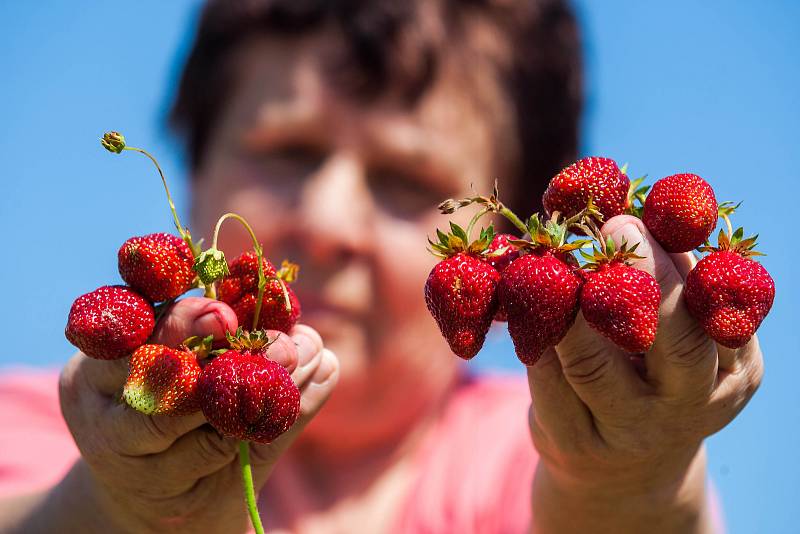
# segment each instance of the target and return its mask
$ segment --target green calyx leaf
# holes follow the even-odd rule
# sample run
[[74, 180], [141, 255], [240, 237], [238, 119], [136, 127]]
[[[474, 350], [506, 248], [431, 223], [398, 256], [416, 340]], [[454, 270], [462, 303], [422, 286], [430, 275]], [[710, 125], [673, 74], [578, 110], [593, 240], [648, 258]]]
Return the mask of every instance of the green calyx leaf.
[[477, 240], [470, 242], [465, 230], [455, 223], [450, 222], [450, 233], [445, 233], [438, 229], [436, 230], [438, 241], [435, 242], [428, 238], [429, 248], [430, 252], [438, 257], [445, 258], [452, 256], [460, 252], [465, 252], [478, 255], [483, 255], [495, 236], [493, 225], [481, 229]]
[[106, 132], [100, 140], [102, 146], [110, 152], [120, 154], [125, 148], [126, 144], [124, 136], [120, 133], [115, 131], [109, 131], [111, 132]]
[[231, 349], [236, 350], [264, 350], [277, 340], [280, 334], [271, 339], [266, 330], [245, 331], [240, 325], [234, 334], [226, 331], [226, 337]]
[[283, 281], [287, 283], [291, 283], [297, 280], [300, 268], [299, 265], [284, 259], [282, 262], [281, 267], [276, 273], [276, 277]]
[[730, 216], [741, 206], [742, 202], [735, 203], [731, 201], [726, 201], [718, 204], [718, 216], [723, 217]]
[[188, 350], [195, 353], [196, 359], [202, 359], [208, 357], [212, 352], [214, 338], [212, 334], [207, 336], [193, 336], [188, 338], [182, 342], [182, 346]]
[[647, 175], [643, 176], [631, 181], [628, 193], [625, 213], [641, 218], [645, 201], [651, 186], [649, 185], [644, 185], [644, 181], [647, 177]]
[[209, 285], [222, 278], [230, 274], [229, 268], [224, 253], [220, 250], [213, 247], [200, 253], [195, 260], [193, 267], [199, 278], [204, 285]]

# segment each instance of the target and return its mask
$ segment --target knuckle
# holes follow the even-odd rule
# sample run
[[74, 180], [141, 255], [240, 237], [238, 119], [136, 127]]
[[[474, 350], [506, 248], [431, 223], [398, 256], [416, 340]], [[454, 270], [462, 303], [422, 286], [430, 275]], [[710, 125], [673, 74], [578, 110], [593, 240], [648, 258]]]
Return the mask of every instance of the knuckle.
[[232, 460], [235, 455], [235, 446], [231, 441], [225, 438], [212, 429], [204, 430], [199, 430], [197, 442], [199, 455], [202, 461], [211, 464], [219, 464], [226, 463]]
[[562, 368], [565, 376], [571, 383], [579, 385], [586, 385], [598, 382], [605, 377], [611, 362], [610, 356], [603, 349], [595, 349], [587, 353], [568, 359], [562, 363]]
[[701, 327], [696, 324], [691, 327], [681, 332], [680, 334], [664, 343], [660, 344], [659, 348], [662, 350], [664, 359], [671, 364], [680, 367], [689, 368], [697, 366], [706, 359], [715, 353], [714, 344], [705, 334]]
[[168, 431], [167, 424], [165, 417], [169, 416], [145, 416], [143, 415], [141, 419], [148, 437], [154, 441], [162, 442], [172, 441], [172, 433]]

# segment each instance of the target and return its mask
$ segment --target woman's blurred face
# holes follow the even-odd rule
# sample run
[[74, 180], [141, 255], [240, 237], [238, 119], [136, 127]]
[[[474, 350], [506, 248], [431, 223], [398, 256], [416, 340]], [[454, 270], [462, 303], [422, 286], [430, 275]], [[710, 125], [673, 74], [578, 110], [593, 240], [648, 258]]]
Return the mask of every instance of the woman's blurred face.
[[[226, 211], [238, 212], [250, 222], [264, 246], [266, 256], [275, 264], [286, 258], [301, 265], [300, 276], [294, 287], [302, 304], [302, 321], [316, 328], [341, 361], [341, 379], [337, 391], [309, 431], [312, 436], [337, 433], [346, 427], [349, 435], [371, 440], [387, 437], [432, 402], [453, 382], [457, 361], [448, 350], [425, 306], [422, 287], [435, 260], [426, 249], [426, 235], [446, 226], [447, 218], [437, 213], [436, 206], [444, 198], [467, 194], [472, 183], [477, 191], [487, 191], [491, 174], [487, 118], [456, 80], [445, 75], [432, 85], [412, 110], [386, 97], [365, 105], [337, 94], [320, 65], [339, 44], [331, 34], [322, 33], [302, 38], [251, 40], [238, 56], [241, 79], [217, 127], [195, 181], [193, 212], [195, 234], [209, 234], [217, 217]], [[251, 246], [244, 230], [231, 223], [222, 233], [219, 242], [230, 258]], [[463, 223], [470, 215], [458, 213], [455, 219]]]

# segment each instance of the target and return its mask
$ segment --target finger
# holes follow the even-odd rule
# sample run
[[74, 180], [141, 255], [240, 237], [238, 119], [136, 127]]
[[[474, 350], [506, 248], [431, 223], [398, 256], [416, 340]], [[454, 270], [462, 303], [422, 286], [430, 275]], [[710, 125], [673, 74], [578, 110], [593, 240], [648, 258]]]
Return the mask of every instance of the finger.
[[121, 394], [122, 388], [127, 378], [129, 370], [128, 365], [129, 358], [127, 357], [115, 360], [97, 360], [80, 353], [74, 357], [78, 358], [77, 367], [77, 372], [81, 374], [92, 390], [103, 396], [118, 399]]
[[234, 311], [226, 304], [220, 301], [202, 297], [188, 297], [174, 303], [166, 311], [157, 325], [149, 342], [159, 344], [176, 347], [189, 337], [213, 335], [215, 339], [224, 339], [226, 332], [236, 332], [238, 322]]
[[293, 426], [285, 433], [269, 444], [263, 444], [251, 443], [251, 459], [253, 463], [255, 477], [259, 486], [265, 481], [272, 467], [275, 463], [319, 411], [330, 396], [338, 382], [339, 374], [339, 363], [337, 357], [328, 349], [323, 349], [320, 356], [319, 361], [309, 379], [301, 389], [301, 404], [299, 417]]
[[147, 456], [151, 463], [150, 468], [158, 472], [164, 480], [185, 481], [185, 487], [178, 488], [179, 492], [185, 492], [195, 481], [218, 471], [224, 468], [235, 460], [238, 448], [238, 439], [223, 436], [210, 425], [205, 424], [181, 436], [167, 449], [161, 453]]
[[584, 403], [579, 398], [564, 376], [558, 355], [553, 348], [548, 348], [534, 366], [527, 366], [528, 381], [532, 399], [531, 426], [535, 441], [541, 436], [559, 445], [582, 442], [582, 436], [592, 428], [591, 414]]
[[190, 415], [181, 416], [155, 415], [150, 416], [139, 412], [120, 402], [109, 402], [102, 414], [98, 424], [103, 426], [101, 430], [107, 437], [109, 447], [115, 452], [122, 455], [139, 456], [150, 454], [160, 453], [166, 450], [182, 436], [206, 423], [206, 419], [200, 411], [196, 412]]
[[674, 253], [668, 254], [680, 276], [682, 280], [685, 280], [689, 273], [694, 267], [698, 261], [695, 255], [691, 252], [687, 252], [685, 253]]
[[705, 431], [709, 435], [719, 430], [726, 425], [740, 412], [757, 390], [762, 382], [764, 370], [763, 357], [757, 337], [754, 336], [747, 345], [737, 350], [735, 364], [725, 369], [720, 369], [717, 384], [709, 403], [711, 414], [709, 421], [712, 426]]
[[609, 220], [602, 229], [604, 234], [610, 236], [619, 244], [624, 239], [630, 245], [639, 242], [636, 253], [644, 258], [634, 261], [634, 266], [652, 274], [659, 284], [661, 295], [658, 330], [651, 350], [645, 354], [648, 380], [663, 393], [671, 397], [701, 396], [709, 394], [715, 382], [717, 369], [717, 354], [715, 345], [705, 334], [702, 328], [688, 313], [683, 298], [683, 279], [672, 259], [651, 236], [641, 220], [631, 216], [618, 216]]
[[564, 377], [580, 399], [594, 415], [613, 415], [625, 410], [627, 405], [643, 394], [645, 386], [628, 360], [628, 356], [608, 340], [593, 330], [580, 312], [574, 324], [565, 337], [555, 348], [559, 358]]

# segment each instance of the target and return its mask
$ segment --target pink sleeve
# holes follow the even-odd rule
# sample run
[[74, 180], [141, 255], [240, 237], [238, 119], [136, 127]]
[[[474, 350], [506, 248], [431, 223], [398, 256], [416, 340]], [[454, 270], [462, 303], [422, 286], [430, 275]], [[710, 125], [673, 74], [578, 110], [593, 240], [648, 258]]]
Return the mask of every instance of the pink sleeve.
[[17, 369], [0, 373], [0, 458], [0, 498], [27, 493], [48, 487], [60, 480], [78, 456], [77, 449], [61, 415], [58, 396], [58, 372], [53, 370]]

